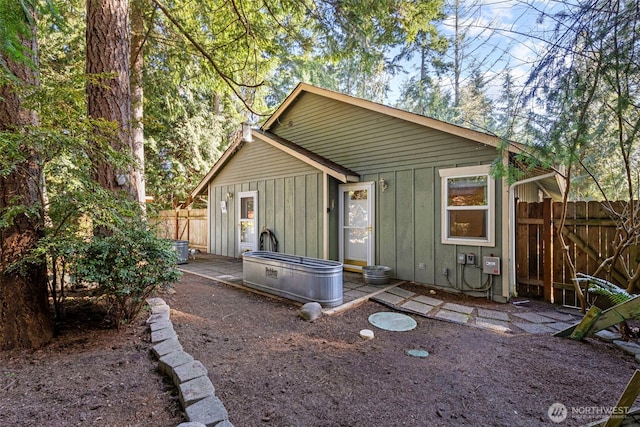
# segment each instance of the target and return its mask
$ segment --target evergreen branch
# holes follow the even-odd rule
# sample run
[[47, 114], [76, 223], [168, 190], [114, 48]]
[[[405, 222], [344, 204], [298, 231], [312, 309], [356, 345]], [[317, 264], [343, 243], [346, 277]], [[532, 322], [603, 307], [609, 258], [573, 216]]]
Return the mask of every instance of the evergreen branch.
[[588, 286], [587, 292], [608, 297], [613, 304], [620, 304], [632, 298], [633, 296], [623, 289], [603, 279], [585, 274], [581, 273], [577, 273], [576, 282], [586, 282]]
[[198, 41], [190, 34], [186, 30], [159, 0], [151, 0], [175, 26], [178, 30], [192, 45], [196, 50], [200, 52], [203, 56], [212, 66], [216, 72], [223, 80], [245, 107], [253, 114], [260, 116], [266, 116], [254, 110], [240, 93], [237, 87], [253, 89], [261, 86], [265, 83], [263, 82], [252, 84], [241, 83], [234, 80], [233, 77], [227, 74], [222, 70], [214, 59]]

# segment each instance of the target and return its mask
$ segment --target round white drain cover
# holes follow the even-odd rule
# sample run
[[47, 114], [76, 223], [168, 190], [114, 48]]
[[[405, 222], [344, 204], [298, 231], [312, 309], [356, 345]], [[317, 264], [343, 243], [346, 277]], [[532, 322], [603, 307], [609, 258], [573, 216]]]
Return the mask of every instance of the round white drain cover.
[[416, 321], [412, 318], [404, 314], [392, 312], [378, 312], [369, 316], [368, 321], [373, 325], [381, 329], [392, 331], [406, 331], [414, 329], [417, 325]]
[[425, 358], [429, 356], [429, 355], [428, 351], [420, 349], [411, 349], [407, 351], [407, 354], [414, 357]]

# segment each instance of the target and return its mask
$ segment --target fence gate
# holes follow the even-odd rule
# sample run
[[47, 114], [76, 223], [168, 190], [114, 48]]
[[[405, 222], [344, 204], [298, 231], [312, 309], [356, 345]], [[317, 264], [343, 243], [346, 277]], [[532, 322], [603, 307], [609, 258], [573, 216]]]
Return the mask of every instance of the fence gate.
[[[562, 248], [557, 227], [562, 213], [562, 203], [546, 200], [538, 203], [519, 202], [517, 206], [516, 237], [516, 274], [518, 295], [522, 296], [542, 298], [547, 301], [569, 306], [579, 306], [573, 283]], [[568, 253], [574, 261], [577, 273], [593, 274], [605, 258], [612, 254], [617, 228], [603, 202], [569, 202], [567, 206], [567, 215], [563, 232], [564, 240], [568, 247]], [[599, 277], [626, 288], [626, 276], [622, 273], [624, 264], [634, 270], [638, 265], [638, 246], [631, 246], [626, 252], [614, 269], [609, 273], [600, 274]], [[625, 202], [614, 202], [610, 204], [615, 211], [620, 212], [626, 207]]]

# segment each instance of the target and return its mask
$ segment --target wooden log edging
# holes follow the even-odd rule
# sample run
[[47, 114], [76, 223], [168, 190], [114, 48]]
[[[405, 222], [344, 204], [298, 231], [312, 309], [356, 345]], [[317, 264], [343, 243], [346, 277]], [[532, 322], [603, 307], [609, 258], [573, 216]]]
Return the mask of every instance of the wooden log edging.
[[147, 321], [151, 331], [152, 352], [158, 360], [158, 371], [172, 381], [179, 393], [179, 400], [189, 422], [180, 424], [182, 427], [203, 425], [207, 427], [234, 427], [228, 418], [228, 413], [222, 402], [215, 394], [215, 389], [210, 379], [206, 368], [189, 354], [184, 352], [170, 318], [170, 308], [162, 298], [150, 298], [146, 300], [151, 309], [151, 314]]

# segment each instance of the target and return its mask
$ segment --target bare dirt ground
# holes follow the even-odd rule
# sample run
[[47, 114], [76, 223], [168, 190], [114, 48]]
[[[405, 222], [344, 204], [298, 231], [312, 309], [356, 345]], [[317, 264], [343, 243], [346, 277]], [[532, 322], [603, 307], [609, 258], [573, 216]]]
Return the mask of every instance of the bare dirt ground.
[[73, 300], [67, 302], [69, 318], [55, 341], [45, 348], [35, 351], [20, 351], [0, 352], [0, 426], [144, 426], [175, 427], [184, 419], [172, 386], [156, 372], [157, 363], [150, 354], [149, 332], [143, 318], [135, 324], [117, 331], [108, 328], [102, 321], [105, 313], [97, 312], [94, 305]]
[[[637, 366], [633, 358], [608, 344], [592, 338], [579, 342], [544, 335], [503, 334], [416, 316], [417, 328], [407, 332], [391, 332], [373, 328], [366, 320], [370, 314], [391, 309], [372, 301], [340, 314], [308, 323], [298, 318], [299, 304], [258, 295], [186, 273], [173, 293], [160, 295], [171, 307], [171, 318], [184, 349], [208, 368], [211, 379], [235, 426], [533, 426], [554, 425], [546, 413], [555, 401], [564, 404], [570, 413], [561, 426], [583, 425], [603, 417], [596, 412], [614, 405]], [[149, 333], [142, 317], [137, 324], [120, 331], [102, 329], [84, 316], [76, 319], [90, 330], [69, 322], [62, 335], [47, 348], [34, 352], [0, 352], [0, 426], [175, 426], [184, 420], [174, 389], [155, 372], [156, 362], [150, 355]], [[364, 342], [359, 336], [360, 329], [374, 329], [375, 339]], [[415, 348], [429, 351], [428, 358], [410, 357], [406, 352]], [[512, 310], [512, 304], [491, 308]]]

